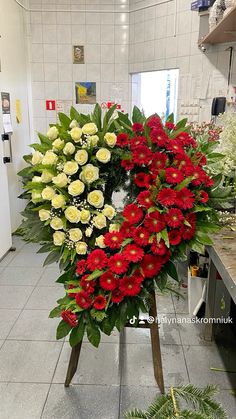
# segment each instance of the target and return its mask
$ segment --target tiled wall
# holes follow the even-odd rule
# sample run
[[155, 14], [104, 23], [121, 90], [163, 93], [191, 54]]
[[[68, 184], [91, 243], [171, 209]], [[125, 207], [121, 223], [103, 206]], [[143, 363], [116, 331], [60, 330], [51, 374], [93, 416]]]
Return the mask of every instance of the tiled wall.
[[[48, 123], [55, 121], [55, 111], [45, 111], [45, 99], [64, 100], [75, 104], [75, 82], [82, 81], [92, 81], [97, 83], [97, 102], [113, 100], [120, 103], [124, 109], [128, 110], [129, 84], [128, 57], [129, 41], [129, 27], [128, 0], [59, 0], [55, 1], [49, 0], [30, 0], [30, 7], [36, 10], [28, 15], [28, 30], [32, 76], [32, 88], [34, 123], [34, 130], [45, 131]], [[85, 64], [72, 64], [72, 45], [85, 45]], [[80, 105], [76, 108], [86, 112], [91, 110], [85, 105]]]
[[[167, 1], [139, 0], [130, 0], [130, 10], [152, 5], [156, 3], [158, 5], [130, 13], [130, 41], [129, 58], [130, 64], [129, 68], [130, 72], [136, 72], [158, 70], [172, 68], [180, 68], [180, 74], [178, 110], [180, 118], [186, 115], [191, 120], [204, 120], [210, 118], [211, 99], [216, 96], [225, 96], [227, 91], [227, 84], [229, 57], [229, 53], [226, 49], [228, 45], [214, 46], [208, 47], [205, 53], [199, 50], [197, 45], [199, 34], [200, 19], [197, 12], [190, 11], [190, 0], [171, 0]], [[232, 84], [236, 85], [236, 60], [233, 61]]]

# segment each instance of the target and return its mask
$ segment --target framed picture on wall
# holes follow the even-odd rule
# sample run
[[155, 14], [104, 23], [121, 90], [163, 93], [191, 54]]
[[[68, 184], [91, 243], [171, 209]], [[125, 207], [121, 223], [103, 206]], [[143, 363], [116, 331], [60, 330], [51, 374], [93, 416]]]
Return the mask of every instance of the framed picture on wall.
[[96, 82], [76, 82], [75, 84], [75, 88], [76, 104], [96, 104]]
[[73, 48], [73, 64], [84, 64], [84, 46], [74, 45]]

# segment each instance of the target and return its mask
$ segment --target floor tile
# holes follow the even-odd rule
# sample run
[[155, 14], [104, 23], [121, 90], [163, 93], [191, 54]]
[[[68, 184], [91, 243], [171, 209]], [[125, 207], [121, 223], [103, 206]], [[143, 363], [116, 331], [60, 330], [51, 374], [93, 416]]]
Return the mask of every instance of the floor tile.
[[129, 386], [122, 386], [121, 389], [120, 413], [120, 417], [123, 419], [123, 414], [128, 411], [132, 410], [136, 408], [146, 411], [146, 410], [160, 393], [156, 386], [151, 387], [151, 386], [147, 387]]
[[216, 400], [221, 403], [223, 407], [226, 411], [230, 419], [236, 419], [236, 398], [235, 394], [232, 394], [232, 390], [221, 390], [215, 397]]
[[[109, 337], [107, 334], [101, 333], [101, 339], [100, 343], [117, 343], [118, 345], [120, 337], [120, 333], [116, 330], [114, 330]], [[87, 343], [89, 342], [87, 336], [85, 336], [83, 340], [86, 344]], [[68, 341], [69, 341], [69, 336], [67, 336], [65, 340]]]
[[0, 285], [4, 285], [35, 286], [39, 280], [43, 272], [43, 268], [35, 268], [29, 267], [26, 269], [23, 267], [6, 267], [2, 273], [0, 273]]
[[[115, 385], [119, 384], [119, 344], [113, 344], [101, 343], [98, 349], [94, 348], [90, 343], [83, 343], [77, 372], [74, 377], [72, 382], [76, 384], [90, 384], [111, 385]], [[64, 383], [65, 378], [71, 352], [71, 348], [68, 342], [65, 342], [57, 367], [53, 382], [56, 383]]]
[[[20, 252], [23, 253], [34, 253], [36, 254], [40, 248], [41, 246], [39, 244], [35, 243], [28, 243], [26, 242], [24, 246], [21, 248]], [[46, 253], [43, 254], [41, 254], [46, 256]]]
[[62, 285], [59, 285], [59, 287], [37, 287], [33, 292], [25, 308], [28, 309], [46, 309], [50, 310], [54, 308], [57, 304], [57, 300], [65, 295], [65, 293], [64, 289]]
[[156, 297], [157, 309], [157, 313], [175, 313], [174, 304], [173, 306], [172, 297], [170, 294], [163, 295], [161, 294], [157, 294]]
[[42, 342], [14, 341], [5, 341], [0, 351], [0, 381], [20, 382], [48, 383], [51, 381], [58, 358], [61, 350], [62, 344], [61, 342]]
[[69, 388], [65, 389], [64, 385], [54, 384], [51, 388], [45, 408], [41, 419], [95, 419], [118, 419], [119, 403], [119, 386], [113, 386], [79, 385], [74, 385]]
[[49, 384], [40, 384], [18, 383], [0, 383], [0, 419], [40, 419], [43, 407], [45, 402], [49, 387]]
[[7, 286], [4, 285], [0, 286], [0, 307], [6, 309], [6, 308], [11, 309], [22, 309], [26, 303], [28, 299], [34, 288], [29, 286], [24, 287], [20, 286]]
[[12, 267], [43, 267], [43, 263], [46, 258], [46, 254], [28, 253], [20, 252], [15, 255], [15, 257], [11, 260], [10, 265]]
[[7, 339], [22, 340], [28, 340], [51, 341], [56, 341], [56, 328], [59, 323], [59, 319], [55, 318], [52, 319], [48, 317], [49, 313], [48, 310], [23, 310], [19, 318], [16, 322]]
[[188, 300], [187, 298], [188, 294], [188, 290], [183, 288], [180, 289], [181, 296], [175, 295], [177, 294], [173, 294], [172, 299], [173, 297], [173, 302], [176, 314], [187, 314], [189, 313], [188, 306]]
[[204, 348], [197, 346], [183, 346], [191, 383], [201, 387], [210, 383], [215, 385], [219, 385], [222, 389], [236, 388], [236, 373], [228, 374], [225, 372], [219, 372], [213, 371], [209, 368], [221, 368], [225, 370], [236, 371], [236, 355], [235, 348], [227, 349], [218, 347], [214, 346], [205, 346]]
[[59, 277], [61, 274], [58, 268], [46, 268], [43, 272], [42, 277], [41, 277], [39, 282], [38, 282], [37, 286], [56, 286], [61, 285], [55, 282]]
[[[121, 345], [122, 354], [121, 358], [122, 360], [122, 385], [133, 386], [137, 385], [138, 382], [140, 386], [155, 386], [156, 382], [154, 377], [152, 356], [151, 345], [135, 344], [130, 344], [126, 345]], [[173, 345], [162, 345], [161, 350], [165, 385], [167, 386], [176, 385], [174, 386], [185, 384], [188, 382], [188, 377], [183, 354], [181, 346]]]
[[4, 267], [8, 266], [11, 261], [12, 261], [15, 256], [16, 256], [17, 252], [11, 251], [9, 251], [4, 257], [1, 261], [0, 259], [0, 267]]
[[4, 340], [0, 340], [0, 348], [1, 348], [4, 342]]
[[7, 311], [4, 309], [0, 309], [0, 339], [5, 339], [9, 333], [11, 329], [19, 315], [21, 311], [19, 310], [13, 310]]
[[203, 337], [204, 329], [204, 324], [199, 323], [199, 324], [195, 323], [188, 323], [188, 321], [190, 322], [191, 320], [191, 316], [182, 314], [177, 314], [177, 318], [181, 322], [179, 325], [179, 334], [180, 332], [181, 341], [183, 345], [197, 345], [208, 346], [213, 344], [209, 341], [205, 341]]
[[12, 238], [12, 243], [15, 248], [16, 246], [17, 251], [21, 249], [22, 249], [23, 245], [24, 247], [26, 243], [20, 236], [13, 235]]

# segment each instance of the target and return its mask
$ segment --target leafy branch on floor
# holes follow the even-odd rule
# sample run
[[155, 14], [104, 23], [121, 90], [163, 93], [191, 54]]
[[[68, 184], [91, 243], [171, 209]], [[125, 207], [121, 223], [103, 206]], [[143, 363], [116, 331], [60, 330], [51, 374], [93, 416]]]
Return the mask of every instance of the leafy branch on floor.
[[220, 404], [212, 398], [217, 393], [217, 386], [209, 385], [204, 388], [198, 388], [189, 383], [188, 385], [180, 387], [171, 387], [168, 393], [164, 395], [158, 396], [146, 412], [138, 409], [135, 409], [124, 414], [124, 419], [200, 419], [227, 419], [227, 415]]

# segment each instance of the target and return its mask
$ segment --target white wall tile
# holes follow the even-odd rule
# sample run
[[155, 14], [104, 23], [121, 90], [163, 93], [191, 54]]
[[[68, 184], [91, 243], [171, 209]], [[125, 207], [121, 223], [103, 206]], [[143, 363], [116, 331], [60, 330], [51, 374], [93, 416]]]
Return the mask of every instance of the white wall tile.
[[115, 48], [115, 63], [127, 63], [128, 61], [128, 46], [124, 45], [116, 45]]
[[74, 87], [72, 82], [60, 82], [59, 85], [59, 100], [72, 100], [73, 98], [73, 87]]
[[128, 64], [118, 64], [118, 62], [115, 66], [115, 82], [128, 82], [129, 76], [129, 68]]
[[151, 19], [153, 20], [149, 20], [145, 21], [145, 38], [144, 36], [145, 41], [152, 40], [156, 39], [155, 38], [155, 23], [156, 23], [155, 19]]
[[128, 25], [116, 25], [115, 28], [115, 44], [128, 44], [129, 40], [129, 29]]
[[56, 63], [45, 63], [44, 66], [45, 77], [45, 81], [53, 81], [58, 80], [58, 64]]
[[44, 51], [44, 62], [48, 63], [52, 62], [56, 63], [58, 59], [57, 52], [57, 45], [55, 44], [45, 44], [43, 45]]
[[101, 36], [100, 25], [86, 25], [86, 43], [89, 44], [93, 44], [100, 43], [101, 41]]
[[72, 45], [70, 44], [60, 44], [62, 45], [57, 45], [57, 57], [58, 63], [72, 63], [73, 52]]
[[43, 41], [44, 43], [55, 44], [57, 43], [57, 26], [55, 25], [43, 25]]
[[71, 43], [71, 26], [69, 25], [57, 25], [57, 42], [60, 44], [66, 44]]
[[57, 81], [55, 82], [45, 82], [45, 98], [51, 100], [55, 99], [56, 101], [58, 98], [58, 83]]
[[85, 31], [86, 26], [84, 25], [72, 25], [71, 29], [72, 35], [72, 41], [71, 39], [72, 44], [76, 45], [84, 45], [86, 42], [86, 29]]
[[43, 63], [32, 63], [31, 66], [31, 71], [32, 81], [36, 81], [36, 82], [40, 81], [44, 81], [44, 68]]
[[99, 64], [87, 64], [87, 79], [88, 81], [92, 81], [99, 82], [101, 79], [101, 65]]
[[84, 12], [72, 12], [71, 15], [71, 23], [74, 24], [84, 24], [86, 23], [85, 14]]
[[115, 77], [115, 68], [114, 64], [101, 64], [101, 81], [104, 82], [110, 82], [114, 81]]
[[30, 47], [29, 55], [30, 55], [31, 62], [43, 62], [43, 44], [31, 44]]
[[114, 45], [101, 45], [101, 62], [104, 63], [114, 63], [114, 53], [115, 49]]
[[47, 11], [49, 12], [42, 12], [42, 21], [44, 25], [49, 24], [51, 25], [56, 24], [56, 14], [57, 13], [53, 12]]
[[44, 86], [44, 82], [32, 82], [32, 95], [34, 99], [44, 99], [45, 97]]
[[30, 22], [33, 24], [42, 24], [42, 12], [31, 12], [30, 15]]
[[43, 41], [43, 36], [42, 25], [35, 24], [31, 24], [31, 40], [32, 44], [38, 43], [42, 43]]
[[114, 24], [115, 18], [115, 14], [113, 13], [101, 13], [100, 17], [101, 21], [101, 25], [107, 25], [107, 24], [109, 25]]
[[46, 115], [45, 104], [45, 100], [33, 100], [33, 114], [36, 115], [41, 118], [42, 117], [44, 118]]
[[103, 25], [105, 26], [101, 26], [101, 44], [114, 44], [114, 35], [115, 37], [114, 30], [114, 25]]
[[72, 81], [72, 64], [69, 64], [61, 63], [59, 64], [58, 65], [58, 80], [61, 81], [65, 81], [67, 82]]
[[71, 13], [69, 12], [58, 12], [56, 13], [57, 17], [57, 24], [63, 24], [63, 25], [67, 24], [71, 24]]
[[85, 51], [87, 59], [86, 57], [86, 60], [87, 64], [92, 64], [90, 63], [96, 64], [100, 63], [101, 59], [101, 48], [100, 44], [96, 44], [92, 45], [92, 44], [86, 46], [86, 51]]
[[76, 82], [83, 81], [87, 81], [87, 65], [85, 64], [80, 64], [76, 65], [73, 65], [73, 81]]

